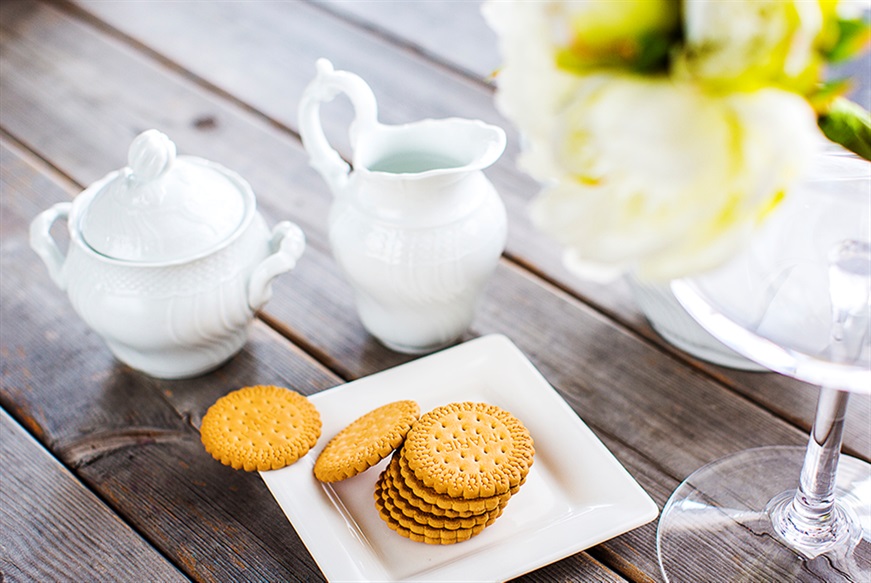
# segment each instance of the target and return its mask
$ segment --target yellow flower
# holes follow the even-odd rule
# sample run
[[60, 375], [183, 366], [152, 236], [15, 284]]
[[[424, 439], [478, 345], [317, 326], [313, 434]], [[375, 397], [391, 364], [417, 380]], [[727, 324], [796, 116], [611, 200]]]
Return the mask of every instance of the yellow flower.
[[820, 79], [823, 58], [819, 50], [824, 38], [824, 24], [830, 21], [834, 5], [833, 1], [801, 0], [697, 0], [684, 3], [685, 44], [678, 54], [674, 65], [676, 73], [729, 90], [743, 90], [775, 85], [807, 95]]
[[487, 1], [483, 14], [498, 36], [503, 62], [498, 78], [496, 106], [519, 128], [523, 139], [519, 166], [546, 187], [532, 208], [534, 221], [566, 246], [566, 264], [586, 277], [611, 276], [631, 269], [646, 279], [671, 279], [713, 267], [737, 251], [759, 220], [776, 208], [821, 139], [816, 116], [825, 113], [827, 136], [871, 156], [871, 122], [834, 100], [843, 87], [821, 84], [823, 64], [852, 55], [869, 40], [869, 26], [848, 9], [853, 5], [835, 0], [579, 0]]
[[676, 34], [680, 20], [679, 3], [674, 0], [587, 0], [580, 2], [551, 2], [544, 7], [557, 48], [557, 64], [562, 68], [581, 71], [594, 67], [621, 66], [633, 68], [648, 69], [657, 67], [666, 59], [670, 41]]
[[754, 225], [777, 203], [792, 180], [797, 177], [813, 147], [813, 139], [817, 134], [814, 113], [804, 100], [788, 92], [772, 89], [721, 96], [706, 93], [691, 84], [619, 74], [603, 74], [586, 78], [560, 117], [550, 144], [550, 181], [532, 208], [535, 224], [566, 246], [566, 265], [584, 277], [612, 276], [630, 269], [645, 279], [670, 279], [715, 266], [736, 251]]

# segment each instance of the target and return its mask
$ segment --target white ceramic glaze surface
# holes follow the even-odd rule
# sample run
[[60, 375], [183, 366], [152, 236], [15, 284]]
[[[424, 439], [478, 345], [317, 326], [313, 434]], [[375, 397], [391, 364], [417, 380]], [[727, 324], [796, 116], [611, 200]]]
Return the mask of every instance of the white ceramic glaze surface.
[[631, 276], [628, 280], [636, 303], [656, 332], [674, 346], [695, 357], [718, 365], [736, 369], [759, 372], [767, 369], [744, 357], [725, 345], [710, 334], [688, 314], [675, 297], [667, 283], [653, 283], [640, 281]]
[[255, 204], [253, 192], [238, 175], [206, 160], [190, 156], [176, 156], [175, 144], [158, 130], [149, 130], [139, 135], [129, 147], [128, 166], [118, 171], [97, 190], [81, 218], [81, 231], [85, 243], [100, 254], [116, 259], [132, 262], [160, 262], [184, 260], [205, 254], [231, 236], [253, 212]]
[[[480, 294], [498, 262], [506, 242], [507, 220], [503, 202], [482, 170], [494, 163], [504, 150], [506, 138], [502, 129], [479, 121], [453, 118], [389, 126], [378, 123], [375, 97], [361, 78], [345, 71], [334, 71], [331, 64], [323, 59], [318, 62], [318, 75], [305, 90], [300, 105], [301, 136], [314, 168], [319, 171], [335, 196], [329, 223], [330, 242], [335, 259], [354, 288], [359, 316], [366, 329], [388, 347], [405, 353], [426, 353], [455, 341], [470, 326]], [[320, 124], [320, 105], [341, 93], [348, 94], [357, 115], [349, 131], [353, 153], [353, 171], [328, 144]]]
[[[247, 331], [256, 311], [270, 299], [272, 279], [293, 267], [305, 248], [303, 232], [287, 220], [270, 229], [255, 208], [254, 193], [241, 177], [215, 164], [192, 158], [201, 171], [219, 174], [212, 180], [238, 185], [237, 200], [231, 206], [241, 215], [228, 220], [237, 224], [233, 230], [226, 229], [227, 219], [215, 228], [224, 230], [224, 237], [212, 240], [210, 248], [196, 247], [149, 261], [139, 254], [136, 260], [111, 257], [94, 249], [85, 238], [85, 220], [89, 229], [110, 235], [114, 228], [98, 222], [111, 220], [111, 215], [102, 215], [106, 207], [93, 214], [88, 211], [109, 186], [131, 174], [129, 168], [112, 172], [77, 196], [72, 203], [59, 203], [39, 215], [31, 224], [31, 245], [45, 263], [54, 282], [69, 295], [73, 308], [105, 341], [115, 356], [128, 365], [158, 378], [179, 378], [195, 376], [215, 368], [239, 351], [247, 339]], [[178, 191], [170, 209], [157, 207], [151, 218], [136, 218], [132, 211], [128, 216], [138, 224], [155, 221], [155, 229], [143, 231], [143, 236], [160, 246], [159, 234], [187, 219], [177, 217]], [[67, 220], [71, 242], [65, 256], [59, 249], [49, 230], [56, 220]], [[127, 250], [138, 247], [137, 241], [117, 246], [109, 239], [104, 248]]]

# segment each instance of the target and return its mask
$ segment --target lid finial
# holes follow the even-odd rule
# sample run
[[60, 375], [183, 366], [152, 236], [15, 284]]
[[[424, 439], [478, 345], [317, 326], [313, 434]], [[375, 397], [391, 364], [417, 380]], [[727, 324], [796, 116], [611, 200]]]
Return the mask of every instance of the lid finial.
[[166, 135], [156, 129], [150, 129], [138, 135], [131, 144], [128, 153], [128, 164], [132, 171], [133, 177], [142, 181], [147, 181], [155, 179], [169, 169], [176, 157], [176, 146]]

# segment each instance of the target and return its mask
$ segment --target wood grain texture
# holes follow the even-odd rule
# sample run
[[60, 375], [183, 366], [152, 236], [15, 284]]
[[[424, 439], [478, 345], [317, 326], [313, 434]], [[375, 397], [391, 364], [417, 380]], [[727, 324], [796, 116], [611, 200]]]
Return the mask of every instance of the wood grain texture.
[[[504, 262], [489, 288], [474, 328], [476, 334], [502, 330], [515, 338], [580, 412], [586, 396], [601, 403], [603, 417], [598, 422], [595, 409], [583, 410], [582, 417], [606, 431], [619, 419], [638, 419], [640, 426], [657, 434], [665, 433], [658, 447], [676, 453], [663, 468], [679, 477], [712, 458], [753, 444], [795, 442], [800, 434], [688, 368], [675, 365], [673, 359], [576, 300]], [[205, 100], [197, 86], [161, 71], [157, 64], [140, 62], [117, 51], [88, 47], [113, 43], [83, 26], [72, 43], [55, 34], [50, 40], [65, 43], [56, 49], [71, 59], [80, 53], [83, 59], [102, 53], [107, 68], [125, 71], [148, 85], [149, 95], [123, 90], [122, 83], [108, 77], [102, 84], [104, 92], [109, 87], [117, 100], [96, 112], [83, 108], [63, 112], [63, 119], [129, 125], [132, 111], [160, 113], [176, 128], [180, 151], [189, 151], [185, 144], [203, 145], [201, 155], [214, 159], [213, 153], [224, 159], [231, 168], [252, 165], [245, 175], [268, 184], [278, 184], [289, 166], [299, 169], [299, 177], [313, 172], [304, 168], [306, 157], [294, 137], [258, 124], [256, 118], [230, 104], [212, 103], [226, 133], [203, 144], [199, 129], [182, 124], [186, 111], [173, 112], [172, 99], [187, 90], [184, 101], [189, 109], [198, 109]], [[326, 215], [331, 200], [320, 185], [298, 182], [291, 193], [258, 188], [261, 210], [272, 220], [289, 216], [305, 225], [312, 245], [300, 263], [299, 277], [278, 278], [275, 297], [265, 311], [338, 360], [354, 379], [408, 358], [395, 355], [371, 340], [357, 323], [349, 288], [344, 284], [327, 252], [320, 247], [326, 239]], [[62, 147], [35, 145], [40, 154], [54, 160], [64, 160], [71, 149], [95, 150], [95, 138], [82, 131], [70, 134]], [[60, 89], [81, 93], [89, 90], [78, 78], [67, 76], [61, 68], [48, 75], [46, 82]], [[59, 116], [38, 92], [9, 98], [32, 100], [32, 107], [49, 120]], [[649, 436], [640, 430], [616, 433], [642, 448], [651, 448]], [[688, 405], [651, 412], [651, 405], [666, 398]], [[87, 168], [63, 164], [63, 171], [75, 177], [89, 173]], [[273, 151], [283, 151], [284, 163], [274, 163]], [[695, 403], [712, 412], [708, 415], [692, 410]], [[104, 169], [116, 155], [102, 157]], [[705, 431], [713, 432], [709, 440], [697, 439]], [[94, 156], [88, 166], [99, 166], [101, 158]], [[242, 151], [232, 145], [241, 143], [252, 145]], [[661, 454], [651, 451], [652, 460]]]
[[[412, 359], [385, 349], [364, 332], [355, 315], [352, 294], [330, 257], [325, 229], [330, 198], [296, 137], [296, 106], [318, 56], [330, 56], [339, 66], [361, 73], [377, 92], [383, 120], [395, 123], [426, 116], [465, 115], [504, 124], [492, 108], [491, 89], [468, 75], [474, 66], [447, 68], [432, 62], [434, 51], [411, 49], [396, 37], [404, 28], [386, 32], [323, 8], [292, 3], [196, 3], [84, 3], [86, 12], [32, 2], [0, 5], [0, 104], [3, 130], [24, 147], [4, 143], [2, 153], [2, 313], [4, 318], [1, 402], [120, 513], [187, 573], [198, 580], [320, 579], [318, 568], [257, 477], [233, 471], [211, 460], [199, 446], [196, 428], [208, 405], [230, 389], [254, 381], [290, 385], [308, 394]], [[64, 295], [51, 284], [26, 244], [26, 223], [40, 210], [75, 193], [79, 187], [124, 164], [129, 140], [149, 126], [167, 131], [183, 153], [202, 155], [238, 171], [251, 182], [268, 222], [289, 218], [302, 225], [310, 245], [295, 271], [277, 280], [275, 293], [245, 350], [225, 367], [199, 380], [155, 382], [116, 363], [102, 344], [73, 314]], [[621, 287], [588, 288], [560, 272], [557, 250], [527, 224], [525, 208], [535, 186], [513, 168], [512, 151], [490, 174], [507, 199], [512, 219], [509, 259], [500, 265], [468, 337], [491, 332], [507, 333], [524, 351], [661, 506], [683, 476], [716, 457], [753, 445], [804, 442], [804, 435], [778, 416], [806, 424], [809, 410], [791, 400], [813, 396], [772, 375], [737, 374], [710, 366], [687, 366], [688, 360], [655, 339]], [[651, 524], [526, 576], [525, 580], [612, 581], [617, 573], [635, 582], [656, 579], [655, 524]], [[329, 131], [341, 145], [351, 116], [347, 104], [337, 103], [325, 117]], [[862, 426], [848, 438], [857, 450], [869, 442]], [[762, 409], [733, 391], [754, 394], [762, 386]], [[35, 158], [47, 159], [66, 179]]]
[[[38, 31], [33, 38], [18, 39], [14, 49], [22, 54], [20, 64], [5, 56], [7, 66], [23, 67], [45, 51], [66, 55], [65, 67], [53, 67], [47, 62], [41, 79], [31, 79], [32, 89], [18, 83], [1, 98], [20, 107], [32, 124], [68, 126], [65, 140], [52, 141], [23, 121], [12, 119], [7, 130], [80, 182], [123, 164], [118, 152], [108, 153], [106, 143], [83, 128], [99, 124], [126, 129], [129, 141], [143, 116], [167, 125], [180, 150], [219, 160], [250, 178], [258, 193], [261, 209], [270, 220], [290, 217], [304, 225], [312, 245], [300, 263], [298, 277], [281, 278], [266, 313], [341, 367], [342, 374], [354, 379], [406, 359], [381, 347], [365, 334], [356, 321], [349, 289], [343, 284], [325, 248], [325, 219], [330, 200], [306, 167], [305, 156], [293, 135], [275, 128], [231, 100], [218, 99], [163, 64], [124, 50], [118, 41], [74, 20], [62, 27], [56, 23], [68, 17], [42, 7], [26, 23]], [[637, 453], [627, 465], [632, 472], [652, 477], [642, 485], [672, 484], [706, 461], [745, 447], [770, 443], [799, 443], [803, 438], [800, 433], [632, 335], [572, 297], [546, 285], [506, 262], [500, 269], [483, 302], [474, 333], [501, 331], [520, 341], [520, 345], [586, 421], [618, 452], [623, 448]], [[626, 556], [640, 571], [655, 574], [652, 528], [645, 528], [608, 543], [604, 549], [639, 549]], [[190, 537], [193, 544], [178, 551], [180, 564], [187, 564], [189, 553], [208, 538], [191, 534], [188, 523], [167, 526], [134, 503], [127, 511], [143, 531]], [[108, 76], [95, 88], [67, 70], [124, 71], [123, 77]], [[76, 101], [56, 103], [51, 97], [61, 92], [87, 97], [101, 107], [88, 107]], [[193, 122], [204, 114], [209, 111], [217, 125], [206, 129]], [[172, 460], [187, 442], [161, 444]], [[148, 494], [168, 506], [165, 491], [155, 486]], [[115, 456], [101, 456], [88, 465], [88, 469], [112, 462]], [[669, 490], [659, 489], [656, 500], [662, 505]], [[190, 403], [201, 414], [208, 400]], [[131, 79], [149, 91], [130, 89]], [[156, 461], [144, 456], [158, 476]], [[109, 490], [124, 492], [123, 481]], [[76, 152], [91, 152], [85, 160]], [[183, 488], [182, 498], [194, 495]], [[259, 557], [253, 547], [245, 551]], [[116, 146], [123, 153], [126, 142]]]
[[[818, 388], [774, 374], [747, 373], [703, 363], [676, 349], [659, 337], [637, 308], [625, 281], [603, 285], [575, 278], [560, 263], [560, 249], [531, 225], [526, 207], [539, 188], [515, 167], [518, 139], [511, 126], [494, 109], [491, 89], [477, 74], [499, 59], [494, 37], [484, 21], [477, 2], [454, 3], [449, 11], [437, 3], [361, 2], [325, 2], [314, 6], [259, 4], [248, 7], [241, 16], [242, 22], [230, 21], [231, 7], [147, 6], [142, 4], [82, 3], [83, 8], [219, 89], [242, 100], [248, 106], [297, 131], [296, 106], [303, 89], [312, 76], [312, 63], [318, 56], [328, 56], [339, 67], [358, 73], [371, 84], [379, 101], [381, 120], [390, 123], [409, 122], [422, 116], [441, 117], [451, 115], [480, 118], [504, 127], [510, 136], [509, 149], [489, 174], [506, 201], [511, 219], [508, 253], [509, 257], [630, 328], [643, 337], [704, 370], [728, 386], [806, 430], [810, 429]], [[852, 399], [846, 431], [846, 451], [868, 460], [871, 455], [871, 397], [863, 396]], [[351, 155], [344, 136], [352, 114], [348, 105], [325, 108], [324, 121], [328, 134], [347, 158]], [[257, 67], [224, 67], [222, 63], [238, 61], [244, 56]], [[180, 21], [202, 24], [188, 27], [184, 36], [174, 29]], [[871, 81], [870, 74], [862, 80], [864, 96]], [[329, 17], [330, 12], [350, 18], [351, 22]], [[169, 10], [174, 15], [183, 10], [186, 18], [168, 18]], [[209, 50], [189, 50], [192, 44]], [[316, 192], [326, 190], [315, 182]], [[433, 14], [446, 14], [442, 21]], [[245, 33], [257, 29], [257, 36]], [[471, 51], [470, 45], [483, 47]]]
[[4, 410], [0, 409], [0, 463], [3, 473], [0, 495], [0, 579], [6, 582], [41, 581], [57, 580], [63, 574], [81, 574], [80, 580], [130, 582], [157, 580], [169, 583], [189, 580], [124, 522], [35, 440]]
[[412, 50], [435, 62], [442, 63], [463, 73], [471, 78], [490, 83], [500, 66], [500, 57], [495, 33], [488, 27], [481, 11], [481, 2], [475, 1], [454, 2], [448, 9], [434, 2], [409, 2], [402, 0], [359, 0], [351, 2], [340, 0], [315, 0], [313, 4], [369, 29], [388, 40]]

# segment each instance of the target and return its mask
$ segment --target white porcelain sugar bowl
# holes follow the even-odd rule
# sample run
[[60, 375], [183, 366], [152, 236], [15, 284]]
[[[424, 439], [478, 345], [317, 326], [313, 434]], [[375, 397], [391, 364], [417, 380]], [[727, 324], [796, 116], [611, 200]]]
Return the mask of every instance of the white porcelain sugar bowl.
[[[253, 316], [270, 298], [273, 278], [293, 268], [306, 246], [301, 229], [286, 220], [270, 230], [255, 207], [255, 195], [245, 179], [217, 164], [191, 156], [176, 156], [175, 144], [155, 129], [140, 134], [130, 146], [127, 167], [110, 173], [69, 202], [56, 204], [36, 217], [30, 227], [31, 245], [45, 263], [54, 282], [67, 293], [75, 310], [105, 341], [117, 359], [151, 376], [162, 378], [186, 378], [210, 371], [236, 354], [245, 343]], [[65, 256], [49, 230], [58, 219], [66, 219], [71, 240]]]

